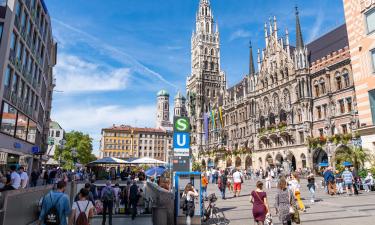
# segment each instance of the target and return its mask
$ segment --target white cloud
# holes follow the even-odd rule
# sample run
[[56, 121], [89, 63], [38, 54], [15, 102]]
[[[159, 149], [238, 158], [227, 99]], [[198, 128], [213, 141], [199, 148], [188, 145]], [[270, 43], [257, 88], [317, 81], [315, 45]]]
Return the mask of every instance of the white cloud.
[[103, 91], [122, 90], [126, 88], [128, 83], [128, 79], [130, 75], [130, 70], [127, 68], [112, 68], [105, 65], [99, 65], [84, 60], [76, 56], [64, 54], [60, 54], [58, 57], [58, 61], [55, 70], [55, 76], [57, 80], [56, 90], [63, 91], [68, 93], [75, 92], [84, 92]]
[[102, 128], [110, 127], [114, 124], [119, 125], [123, 124], [137, 126], [155, 127], [156, 109], [155, 105], [140, 105], [132, 107], [129, 107], [117, 105], [106, 105], [102, 106], [98, 105], [75, 105], [73, 108], [71, 104], [67, 107], [60, 106], [58, 109], [53, 111], [52, 119], [58, 121], [66, 131], [77, 130], [87, 133], [94, 139], [93, 143], [94, 153], [98, 154], [100, 136], [100, 132]]
[[[176, 89], [177, 89], [177, 86], [163, 77], [161, 74], [151, 69], [140, 62], [132, 56], [123, 51], [115, 46], [108, 44], [94, 36], [88, 33], [61, 21], [56, 19], [51, 20], [56, 23], [55, 25], [62, 27], [63, 32], [60, 31], [58, 34], [62, 35], [69, 34], [63, 37], [69, 38], [69, 42], [73, 42], [82, 41], [94, 48], [99, 49], [103, 52], [108, 56], [115, 60], [132, 69], [132, 71], [136, 72], [150, 79], [154, 79], [155, 78], [164, 83]], [[67, 40], [65, 40], [62, 38], [63, 45], [67, 43]]]
[[229, 41], [233, 41], [233, 40], [241, 38], [245, 38], [250, 37], [251, 33], [248, 31], [241, 29], [239, 29], [232, 33], [229, 39]]

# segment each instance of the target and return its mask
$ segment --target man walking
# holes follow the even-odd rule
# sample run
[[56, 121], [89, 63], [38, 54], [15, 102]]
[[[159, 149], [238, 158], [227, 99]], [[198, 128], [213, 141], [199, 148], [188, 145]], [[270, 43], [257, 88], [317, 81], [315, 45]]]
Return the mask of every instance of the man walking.
[[70, 215], [71, 211], [70, 204], [68, 196], [64, 193], [66, 185], [65, 181], [61, 181], [57, 183], [57, 187], [56, 191], [52, 191], [43, 197], [41, 213], [40, 214], [38, 224], [41, 225], [50, 224], [63, 225], [67, 225], [67, 221], [66, 218]]
[[29, 178], [28, 174], [26, 173], [24, 167], [20, 167], [20, 174], [21, 184], [21, 188], [25, 189], [26, 188], [28, 184]]
[[31, 174], [31, 178], [30, 185], [31, 187], [35, 187], [37, 186], [37, 182], [39, 178], [39, 172], [35, 169], [34, 169]]
[[16, 167], [15, 165], [11, 165], [10, 167], [11, 173], [11, 184], [14, 189], [19, 189], [21, 185], [21, 180], [20, 176], [16, 171]]
[[102, 189], [101, 196], [101, 200], [103, 204], [102, 221], [102, 225], [105, 225], [106, 223], [106, 216], [108, 210], [109, 224], [110, 225], [112, 225], [112, 216], [114, 199], [115, 194], [113, 189], [111, 186], [111, 182], [110, 180], [106, 182], [106, 186]]
[[241, 184], [243, 181], [243, 176], [241, 172], [239, 170], [235, 170], [235, 172], [233, 174], [234, 191], [234, 197], [239, 197], [241, 190]]
[[130, 206], [132, 213], [132, 220], [134, 220], [136, 216], [137, 212], [137, 206], [139, 198], [139, 189], [135, 181], [134, 180], [132, 186], [130, 186], [129, 195], [129, 200]]

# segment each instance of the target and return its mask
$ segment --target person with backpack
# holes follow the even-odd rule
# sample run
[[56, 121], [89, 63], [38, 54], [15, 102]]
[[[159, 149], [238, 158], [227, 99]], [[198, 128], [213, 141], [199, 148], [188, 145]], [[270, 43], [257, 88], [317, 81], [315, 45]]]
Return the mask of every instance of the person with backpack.
[[82, 188], [79, 193], [79, 200], [74, 202], [72, 206], [72, 212], [70, 218], [69, 225], [90, 225], [90, 221], [94, 214], [94, 207], [93, 203], [89, 199], [89, 190], [86, 188]]
[[[84, 189], [85, 189], [89, 192], [87, 197], [85, 198], [90, 201], [91, 201], [94, 206], [95, 204], [95, 200], [92, 192], [90, 191], [91, 187], [90, 183], [86, 183], [84, 187]], [[81, 193], [79, 193], [75, 196], [74, 200], [75, 202], [80, 200]]]
[[106, 182], [106, 186], [102, 189], [101, 194], [101, 200], [103, 204], [102, 221], [102, 225], [105, 225], [106, 223], [106, 216], [108, 210], [109, 224], [110, 225], [112, 225], [112, 218], [113, 206], [115, 198], [115, 194], [113, 189], [111, 186], [111, 182], [110, 180]]
[[46, 194], [43, 198], [42, 203], [42, 207], [38, 222], [37, 224], [42, 225], [67, 225], [67, 221], [66, 218], [71, 214], [70, 202], [68, 196], [64, 193], [66, 185], [65, 181], [61, 181], [57, 183], [57, 189]]

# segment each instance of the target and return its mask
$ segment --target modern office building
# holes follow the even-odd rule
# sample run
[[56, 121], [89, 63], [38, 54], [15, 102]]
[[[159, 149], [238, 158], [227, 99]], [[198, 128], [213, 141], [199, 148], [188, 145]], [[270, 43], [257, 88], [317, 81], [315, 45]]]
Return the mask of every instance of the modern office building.
[[361, 137], [363, 147], [375, 153], [375, 70], [375, 0], [344, 0], [344, 9], [348, 35], [352, 68], [358, 108], [359, 124], [359, 128], [358, 130]]
[[1, 108], [0, 119], [0, 149], [1, 167], [4, 169], [11, 164], [19, 164], [27, 166], [30, 169], [38, 166], [39, 155], [46, 152], [50, 117], [52, 94], [54, 86], [53, 68], [56, 63], [56, 57], [57, 45], [52, 36], [51, 20], [46, 6], [44, 0], [2, 0], [0, 4], [0, 97]]

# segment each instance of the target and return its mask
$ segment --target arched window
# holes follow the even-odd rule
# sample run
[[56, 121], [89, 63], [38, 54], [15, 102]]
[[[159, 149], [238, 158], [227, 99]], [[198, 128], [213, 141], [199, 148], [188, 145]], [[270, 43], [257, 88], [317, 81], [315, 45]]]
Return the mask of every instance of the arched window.
[[208, 62], [206, 61], [204, 61], [204, 69], [206, 69], [207, 71], [208, 67]]
[[215, 54], [215, 53], [214, 49], [211, 49], [211, 56], [214, 56]]
[[298, 118], [298, 122], [302, 122], [302, 113], [301, 109], [298, 109], [297, 114]]
[[325, 82], [323, 78], [321, 78], [319, 82], [320, 84], [322, 94], [325, 94], [326, 92]]
[[285, 77], [288, 77], [289, 76], [288, 72], [288, 68], [286, 66], [285, 71]]
[[290, 94], [288, 90], [286, 89], [284, 89], [283, 93], [284, 103], [284, 107], [289, 107], [291, 103]]
[[209, 23], [207, 21], [206, 26], [206, 32], [209, 33], [210, 31]]
[[340, 74], [337, 74], [335, 78], [336, 78], [336, 86], [337, 90], [341, 90], [342, 88], [342, 80]]
[[343, 76], [342, 74], [344, 81], [345, 87], [349, 87], [350, 85], [350, 83], [349, 74], [347, 70], [344, 70], [343, 72]]
[[214, 70], [214, 62], [211, 62], [211, 70]]
[[208, 49], [206, 47], [204, 50], [204, 54], [208, 55], [206, 54], [208, 54]]
[[315, 81], [314, 84], [315, 93], [316, 97], [319, 97], [320, 93], [320, 89], [317, 81]]

